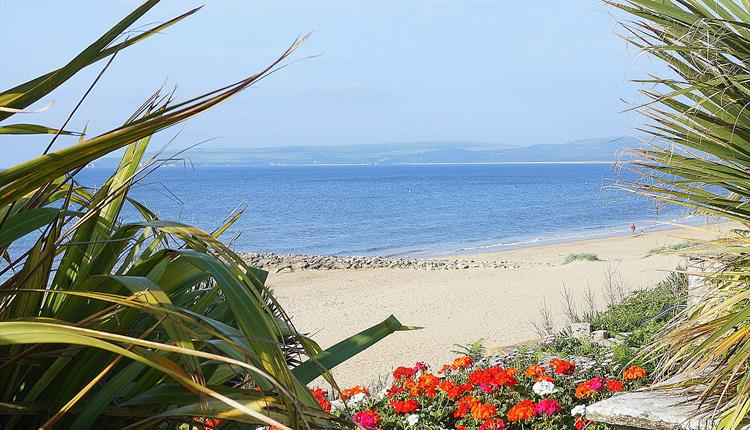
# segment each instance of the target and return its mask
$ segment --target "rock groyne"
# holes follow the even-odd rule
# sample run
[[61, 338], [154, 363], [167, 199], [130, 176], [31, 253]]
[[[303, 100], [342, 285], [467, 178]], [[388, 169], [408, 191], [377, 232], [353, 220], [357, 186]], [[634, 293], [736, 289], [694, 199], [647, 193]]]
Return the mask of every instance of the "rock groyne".
[[274, 273], [292, 272], [306, 270], [368, 269], [382, 268], [393, 269], [436, 270], [460, 270], [476, 268], [487, 269], [511, 269], [531, 265], [528, 263], [524, 263], [501, 260], [494, 261], [453, 258], [449, 259], [427, 259], [347, 256], [329, 256], [294, 254], [258, 253], [240, 253], [244, 260], [251, 266]]

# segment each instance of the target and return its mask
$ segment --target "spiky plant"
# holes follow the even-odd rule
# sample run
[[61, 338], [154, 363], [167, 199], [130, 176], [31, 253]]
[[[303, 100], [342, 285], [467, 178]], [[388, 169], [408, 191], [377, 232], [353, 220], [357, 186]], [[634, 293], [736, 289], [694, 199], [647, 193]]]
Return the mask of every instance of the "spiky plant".
[[[127, 48], [195, 13], [195, 9], [122, 41], [122, 34], [159, 1], [151, 0], [144, 3], [63, 67], [0, 94], [0, 134], [53, 135], [44, 154], [0, 172], [0, 409], [0, 428], [80, 429], [97, 428], [158, 428], [163, 429], [215, 427], [219, 418], [221, 429], [251, 428], [266, 424], [286, 429], [351, 427], [349, 422], [324, 413], [305, 385], [321, 375], [332, 380], [327, 370], [395, 331], [406, 329], [393, 317], [324, 351], [315, 342], [297, 331], [264, 283], [266, 273], [250, 267], [218, 238], [240, 215], [236, 214], [210, 233], [182, 223], [159, 219], [146, 204], [129, 198], [128, 190], [161, 162], [143, 159], [152, 135], [192, 117], [232, 97], [271, 72], [304, 41], [298, 40], [265, 70], [220, 89], [177, 103], [170, 94], [155, 93], [121, 126], [94, 137], [34, 124], [9, 124], [7, 120], [42, 99], [82, 69]], [[125, 151], [112, 175], [95, 189], [83, 187], [75, 175], [89, 163], [122, 147]], [[80, 134], [78, 142], [55, 151], [53, 143], [61, 135]], [[120, 213], [128, 204], [140, 214], [141, 221], [123, 223]]]
[[[640, 175], [638, 181], [623, 184], [630, 190], [665, 201], [735, 220], [750, 227], [750, 68], [750, 2], [729, 0], [632, 0], [606, 2], [637, 18], [624, 23], [627, 42], [661, 60], [668, 66], [673, 76], [646, 79], [642, 92], [648, 100], [639, 108], [652, 121], [643, 129], [653, 137], [645, 147], [633, 150], [629, 167]], [[686, 387], [697, 385], [704, 410], [714, 413], [720, 429], [735, 429], [740, 427], [750, 411], [750, 261], [750, 239], [739, 236], [713, 243], [713, 271], [706, 279], [710, 292], [701, 302], [672, 323], [651, 350], [659, 352], [661, 376], [692, 375], [680, 384]]]

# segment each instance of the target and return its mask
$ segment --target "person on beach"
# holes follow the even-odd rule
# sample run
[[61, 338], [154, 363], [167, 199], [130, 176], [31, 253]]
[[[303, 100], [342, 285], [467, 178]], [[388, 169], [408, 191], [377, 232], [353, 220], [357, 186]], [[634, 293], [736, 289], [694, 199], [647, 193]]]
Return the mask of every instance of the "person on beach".
[[634, 236], [636, 231], [636, 225], [633, 223], [630, 228], [632, 232], [633, 237]]

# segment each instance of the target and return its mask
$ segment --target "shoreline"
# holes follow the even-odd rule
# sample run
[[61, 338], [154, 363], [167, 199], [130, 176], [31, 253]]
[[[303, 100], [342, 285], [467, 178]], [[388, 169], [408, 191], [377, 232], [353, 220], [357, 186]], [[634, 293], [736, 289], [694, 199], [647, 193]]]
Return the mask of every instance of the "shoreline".
[[[623, 296], [635, 290], [652, 288], [672, 271], [686, 264], [686, 259], [677, 253], [650, 253], [656, 248], [667, 247], [690, 240], [709, 240], [721, 237], [738, 224], [733, 222], [720, 222], [698, 227], [690, 226], [641, 234], [590, 239], [470, 255], [476, 266], [458, 269], [460, 263], [466, 260], [464, 255], [440, 259], [456, 270], [417, 270], [406, 266], [270, 272], [267, 283], [300, 331], [315, 334], [322, 348], [326, 348], [393, 315], [406, 325], [425, 327], [420, 330], [394, 334], [333, 370], [338, 382], [345, 386], [372, 382], [397, 366], [424, 361], [438, 367], [449, 359], [455, 344], [468, 345], [482, 337], [489, 348], [515, 344], [539, 337], [533, 326], [545, 308], [556, 329], [567, 325], [565, 294], [581, 309], [586, 309], [588, 298], [594, 298], [596, 310], [605, 308], [614, 290]], [[564, 265], [565, 257], [575, 253], [592, 253], [598, 257], [598, 261], [576, 261]]]
[[494, 261], [487, 261], [487, 256], [510, 251], [529, 249], [554, 245], [574, 244], [581, 242], [621, 238], [634, 237], [689, 228], [696, 228], [717, 226], [732, 222], [724, 220], [710, 221], [708, 217], [696, 217], [694, 223], [655, 223], [635, 235], [611, 231], [593, 230], [593, 234], [583, 237], [579, 235], [546, 240], [536, 239], [498, 244], [479, 245], [472, 247], [466, 247], [455, 251], [422, 253], [400, 253], [381, 255], [326, 255], [264, 252], [241, 252], [237, 253], [251, 266], [274, 273], [284, 273], [314, 270], [352, 270], [381, 268], [400, 269], [447, 270], [462, 270], [476, 268], [519, 268], [524, 262], [501, 259]]

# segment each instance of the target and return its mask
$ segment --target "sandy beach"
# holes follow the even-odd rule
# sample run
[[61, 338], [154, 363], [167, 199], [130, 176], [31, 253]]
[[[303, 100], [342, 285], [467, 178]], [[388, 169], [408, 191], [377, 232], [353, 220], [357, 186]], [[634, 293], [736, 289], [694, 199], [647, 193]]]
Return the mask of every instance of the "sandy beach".
[[[396, 333], [335, 369], [334, 373], [340, 385], [367, 384], [399, 365], [423, 361], [438, 366], [450, 358], [454, 344], [467, 344], [482, 338], [488, 348], [510, 345], [538, 337], [531, 322], [540, 320], [540, 312], [546, 304], [557, 327], [565, 326], [562, 289], [567, 289], [580, 306], [585, 306], [587, 291], [593, 291], [598, 308], [606, 306], [607, 282], [616, 282], [628, 291], [653, 286], [675, 268], [686, 261], [677, 254], [648, 255], [650, 250], [690, 240], [715, 239], [738, 225], [725, 222], [696, 227], [684, 227], [633, 236], [629, 235], [546, 245], [484, 254], [466, 255], [451, 257], [479, 261], [513, 261], [515, 266], [499, 268], [472, 268], [461, 270], [366, 269], [318, 270], [270, 274], [268, 282], [300, 330], [311, 333], [325, 348], [394, 314], [405, 325], [422, 326], [422, 330]], [[593, 253], [602, 261], [578, 261], [563, 265], [565, 257], [573, 253]]]

